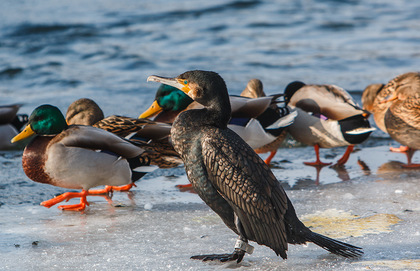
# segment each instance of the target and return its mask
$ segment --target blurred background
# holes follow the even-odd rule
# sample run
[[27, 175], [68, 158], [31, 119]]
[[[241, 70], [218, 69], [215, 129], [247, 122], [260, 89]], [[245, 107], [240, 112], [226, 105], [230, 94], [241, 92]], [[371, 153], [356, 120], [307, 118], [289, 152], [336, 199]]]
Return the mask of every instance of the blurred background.
[[154, 83], [146, 83], [146, 78], [152, 74], [174, 76], [191, 69], [216, 70], [226, 81], [231, 94], [239, 94], [251, 78], [262, 79], [267, 94], [282, 93], [286, 85], [293, 80], [300, 80], [306, 83], [335, 84], [357, 94], [371, 83], [385, 83], [397, 75], [405, 72], [418, 70], [420, 61], [420, 3], [416, 1], [301, 0], [199, 1], [173, 1], [163, 0], [147, 1], [129, 0], [117, 1], [57, 1], [53, 0], [37, 1], [11, 1], [5, 0], [0, 2], [0, 104], [25, 103], [20, 112], [30, 113], [36, 106], [45, 103], [54, 104], [64, 111], [73, 100], [82, 97], [92, 98], [103, 108], [105, 115], [120, 114], [136, 117], [150, 104], [158, 86]]

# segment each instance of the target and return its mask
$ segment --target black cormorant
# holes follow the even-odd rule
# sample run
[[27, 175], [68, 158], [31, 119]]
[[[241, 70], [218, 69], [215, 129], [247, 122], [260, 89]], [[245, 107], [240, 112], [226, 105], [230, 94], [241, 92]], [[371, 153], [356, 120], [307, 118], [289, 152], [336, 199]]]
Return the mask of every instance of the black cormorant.
[[231, 109], [228, 93], [224, 80], [215, 72], [203, 71], [188, 71], [175, 78], [168, 78], [156, 76], [149, 76], [148, 81], [158, 82], [176, 87], [188, 94], [191, 98], [203, 105], [204, 109], [191, 110], [181, 113], [174, 122], [171, 131], [171, 135], [175, 149], [180, 155], [184, 162], [187, 175], [195, 190], [208, 206], [220, 216], [225, 224], [239, 236], [233, 253], [193, 256], [194, 259], [229, 261], [235, 260], [239, 263], [243, 258], [246, 252], [252, 253], [253, 248], [248, 244], [249, 240], [268, 246], [285, 260], [288, 243], [295, 244], [304, 244], [308, 242], [312, 242], [333, 253], [347, 257], [356, 257], [363, 254], [361, 248], [332, 239], [313, 232], [302, 223], [297, 217], [294, 209], [284, 190], [264, 161], [235, 133], [227, 128]]

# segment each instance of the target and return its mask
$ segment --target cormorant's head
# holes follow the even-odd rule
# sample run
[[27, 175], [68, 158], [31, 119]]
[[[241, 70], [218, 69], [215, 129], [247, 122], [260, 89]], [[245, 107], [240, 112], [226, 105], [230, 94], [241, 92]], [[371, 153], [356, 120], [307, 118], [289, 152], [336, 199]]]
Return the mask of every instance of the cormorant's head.
[[63, 115], [60, 110], [56, 107], [51, 105], [41, 105], [34, 110], [28, 120], [28, 124], [24, 130], [19, 134], [14, 137], [11, 141], [13, 143], [19, 141], [28, 137], [34, 134], [45, 135], [53, 135], [58, 134], [68, 127]]
[[364, 92], [363, 92], [361, 100], [363, 105], [363, 109], [368, 110], [366, 111], [372, 112], [373, 108], [374, 101], [378, 93], [382, 90], [385, 85], [383, 84], [371, 84], [365, 88]]
[[290, 83], [286, 86], [284, 93], [284, 97], [286, 104], [288, 104], [291, 98], [294, 94], [296, 92], [305, 85], [303, 82], [298, 81], [294, 81]]
[[156, 76], [150, 76], [147, 81], [154, 81], [169, 85], [177, 88], [181, 90], [194, 100], [203, 105], [207, 107], [216, 102], [222, 102], [229, 101], [226, 85], [222, 77], [215, 72], [209, 71], [193, 70], [195, 71], [188, 71], [180, 75], [175, 78], [168, 78]]

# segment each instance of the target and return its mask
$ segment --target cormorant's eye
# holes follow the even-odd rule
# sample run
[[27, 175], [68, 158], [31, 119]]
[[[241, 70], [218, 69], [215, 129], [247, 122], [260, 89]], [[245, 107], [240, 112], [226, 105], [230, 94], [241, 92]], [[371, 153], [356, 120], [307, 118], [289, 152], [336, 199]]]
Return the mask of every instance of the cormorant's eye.
[[184, 80], [184, 84], [187, 85], [188, 83], [188, 81], [186, 80]]

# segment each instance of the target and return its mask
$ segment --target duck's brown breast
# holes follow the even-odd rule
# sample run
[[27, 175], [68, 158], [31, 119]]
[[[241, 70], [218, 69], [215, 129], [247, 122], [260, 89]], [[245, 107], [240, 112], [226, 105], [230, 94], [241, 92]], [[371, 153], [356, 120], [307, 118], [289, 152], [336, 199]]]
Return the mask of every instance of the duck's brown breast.
[[31, 141], [25, 149], [22, 158], [22, 164], [25, 174], [32, 180], [36, 182], [45, 183], [52, 183], [52, 179], [46, 174], [44, 168], [47, 157], [47, 149], [49, 142], [55, 137], [45, 136], [37, 136]]

